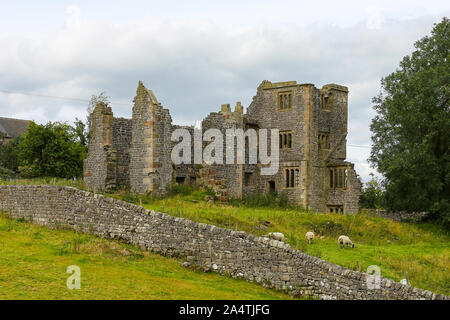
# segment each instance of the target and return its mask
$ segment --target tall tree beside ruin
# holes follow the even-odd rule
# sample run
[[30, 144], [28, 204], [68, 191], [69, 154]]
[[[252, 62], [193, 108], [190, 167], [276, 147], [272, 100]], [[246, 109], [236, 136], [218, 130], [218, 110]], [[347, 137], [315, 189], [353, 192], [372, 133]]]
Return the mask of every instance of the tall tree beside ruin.
[[22, 175], [29, 177], [57, 177], [66, 178], [81, 177], [83, 170], [83, 160], [86, 156], [86, 152], [85, 147], [80, 144], [79, 140], [72, 127], [64, 123], [50, 122], [45, 125], [41, 125], [31, 122], [21, 141], [18, 146], [19, 170]]
[[449, 107], [450, 101], [450, 21], [445, 17], [439, 24], [435, 24], [431, 33], [415, 43], [416, 50], [410, 55], [404, 57], [397, 70], [381, 80], [382, 89], [379, 95], [373, 99], [374, 107], [377, 113], [371, 124], [373, 146], [369, 161], [383, 174], [386, 191], [385, 198], [387, 207], [392, 210], [427, 211], [449, 223], [450, 219], [450, 167], [449, 163], [450, 123]]
[[5, 136], [0, 133], [0, 166], [16, 172], [18, 171], [19, 162], [18, 153], [18, 146], [23, 139], [23, 137], [19, 136], [15, 138], [11, 141], [7, 142]]
[[[88, 143], [90, 138], [90, 134], [92, 127], [92, 122], [91, 115], [98, 103], [102, 102], [109, 106], [110, 103], [109, 96], [106, 95], [106, 92], [102, 91], [99, 95], [92, 95], [89, 101], [87, 109], [87, 118], [86, 116], [87, 124], [87, 137], [86, 146]], [[78, 118], [77, 121], [79, 121]]]

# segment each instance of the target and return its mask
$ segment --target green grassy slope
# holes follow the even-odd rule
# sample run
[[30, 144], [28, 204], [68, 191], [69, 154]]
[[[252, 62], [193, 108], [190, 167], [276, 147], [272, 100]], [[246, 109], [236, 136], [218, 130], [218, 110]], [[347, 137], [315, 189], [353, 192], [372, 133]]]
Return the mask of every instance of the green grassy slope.
[[[288, 295], [272, 290], [266, 289], [259, 285], [213, 273], [208, 273], [183, 267], [178, 260], [142, 251], [132, 246], [66, 230], [54, 230], [10, 219], [0, 215], [0, 300], [5, 299], [291, 299]], [[78, 265], [81, 270], [81, 290], [69, 290], [66, 285], [67, 278], [71, 275], [66, 273], [66, 268], [70, 265]]]
[[[278, 231], [284, 233], [290, 245], [304, 252], [350, 269], [365, 271], [369, 265], [378, 265], [381, 269], [382, 275], [397, 281], [407, 277], [413, 286], [443, 294], [450, 295], [450, 236], [447, 231], [431, 224], [423, 223], [401, 223], [382, 218], [361, 214], [353, 215], [321, 214], [294, 209], [248, 207], [217, 203], [213, 204], [203, 201], [204, 192], [196, 191], [183, 195], [179, 194], [165, 199], [153, 199], [145, 196], [141, 200], [119, 193], [110, 196], [142, 204], [147, 208], [196, 221], [233, 229], [246, 231], [258, 235], [263, 235], [272, 231]], [[356, 245], [354, 249], [346, 248], [340, 249], [337, 239], [342, 234], [348, 235]], [[303, 237], [307, 231], [314, 231], [317, 239], [310, 246]], [[260, 229], [263, 222], [271, 222], [267, 230]]]

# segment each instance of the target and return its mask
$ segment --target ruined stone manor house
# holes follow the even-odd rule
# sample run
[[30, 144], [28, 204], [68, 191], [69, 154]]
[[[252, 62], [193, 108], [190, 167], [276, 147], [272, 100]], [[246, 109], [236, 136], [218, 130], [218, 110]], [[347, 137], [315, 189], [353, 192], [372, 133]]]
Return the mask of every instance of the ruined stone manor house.
[[361, 184], [352, 163], [346, 161], [346, 146], [348, 102], [348, 88], [331, 83], [318, 90], [313, 84], [298, 84], [294, 81], [274, 83], [263, 81], [257, 89], [256, 95], [244, 115], [242, 104], [238, 102], [233, 112], [228, 104], [221, 105], [221, 112], [210, 113], [202, 122], [203, 132], [210, 128], [220, 129], [223, 133], [227, 129], [279, 129], [279, 171], [274, 175], [260, 175], [261, 164], [248, 164], [248, 149], [245, 164], [225, 164], [221, 165], [193, 164], [174, 165], [171, 160], [172, 149], [179, 141], [171, 141], [171, 133], [178, 128], [185, 128], [194, 136], [194, 127], [173, 125], [169, 110], [163, 108], [151, 90], [147, 89], [139, 82], [132, 112], [132, 119], [115, 118], [110, 107], [102, 103], [98, 104], [91, 115], [92, 125], [88, 155], [84, 167], [84, 178], [86, 186], [92, 190], [105, 191], [120, 187], [128, 188], [140, 195], [149, 192], [162, 195], [166, 193], [170, 185], [176, 183], [193, 184], [212, 188], [219, 196], [225, 198], [273, 192], [285, 193], [291, 203], [321, 212], [344, 213], [357, 213]]

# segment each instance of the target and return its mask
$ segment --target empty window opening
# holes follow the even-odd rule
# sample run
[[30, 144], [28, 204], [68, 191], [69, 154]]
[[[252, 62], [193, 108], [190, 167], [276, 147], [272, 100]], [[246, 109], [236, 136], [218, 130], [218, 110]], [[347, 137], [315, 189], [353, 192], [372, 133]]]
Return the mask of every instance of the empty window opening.
[[330, 134], [328, 133], [320, 132], [318, 136], [318, 143], [319, 149], [326, 150], [330, 149], [331, 145], [331, 141]]
[[268, 189], [269, 193], [275, 193], [276, 189], [275, 186], [275, 182], [273, 181], [269, 181], [268, 184]]
[[252, 174], [253, 173], [245, 172], [244, 175], [244, 186], [249, 186], [251, 182]]
[[185, 177], [176, 177], [176, 183], [181, 184], [183, 184], [185, 181]]
[[333, 108], [333, 96], [331, 92], [324, 92], [323, 94], [322, 92], [321, 99], [322, 109], [326, 111], [331, 111]]

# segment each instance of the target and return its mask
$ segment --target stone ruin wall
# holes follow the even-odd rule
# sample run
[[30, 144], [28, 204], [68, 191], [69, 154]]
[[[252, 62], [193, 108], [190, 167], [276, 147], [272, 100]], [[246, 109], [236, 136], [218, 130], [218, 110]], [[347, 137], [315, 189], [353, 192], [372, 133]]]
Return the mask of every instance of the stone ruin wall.
[[399, 283], [386, 278], [381, 278], [379, 289], [370, 289], [367, 284], [367, 274], [347, 269], [308, 255], [292, 248], [286, 243], [237, 231], [230, 230], [171, 216], [163, 213], [151, 211], [129, 203], [69, 187], [51, 186], [5, 185], [0, 187], [0, 210], [15, 219], [23, 218], [31, 222], [52, 228], [63, 227], [112, 239], [119, 239], [157, 253], [182, 257], [192, 265], [231, 276], [257, 282], [267, 287], [285, 290], [296, 296], [306, 294], [326, 299], [449, 299], [449, 297]]
[[[319, 90], [311, 84], [299, 84], [295, 82], [273, 83], [263, 80], [245, 116], [241, 104], [238, 102], [233, 112], [229, 105], [222, 105], [221, 112], [213, 112], [202, 121], [202, 132], [214, 127], [225, 133], [226, 129], [237, 128], [245, 130], [249, 128], [259, 128], [289, 130], [293, 136], [293, 146], [289, 149], [280, 150], [280, 169], [276, 175], [263, 177], [260, 173], [261, 165], [236, 164], [210, 165], [204, 163], [200, 165], [189, 164], [171, 165], [171, 151], [176, 142], [171, 141], [171, 133], [182, 126], [173, 125], [169, 111], [161, 106], [152, 91], [147, 89], [140, 81], [134, 102], [132, 119], [114, 118], [109, 107], [103, 106], [93, 113], [95, 139], [90, 142], [89, 155], [85, 165], [85, 178], [87, 187], [92, 190], [110, 190], [116, 187], [126, 187], [137, 193], [143, 194], [151, 191], [157, 194], [164, 195], [171, 184], [184, 179], [184, 183], [202, 185], [213, 189], [220, 198], [240, 197], [244, 195], [267, 193], [269, 182], [274, 182], [277, 191], [285, 193], [292, 204], [297, 204], [322, 212], [326, 211], [328, 205], [344, 205], [345, 213], [356, 213], [359, 208], [360, 183], [352, 164], [345, 162], [346, 152], [347, 112], [347, 88], [336, 85], [328, 85]], [[349, 171], [347, 189], [336, 190], [329, 188], [327, 165], [347, 166]], [[276, 110], [278, 91], [292, 90], [293, 104], [290, 110]], [[318, 150], [318, 132], [330, 132], [332, 150]], [[284, 168], [294, 168], [298, 171], [295, 188], [286, 188]], [[323, 94], [330, 96], [329, 103], [332, 107], [327, 111], [323, 111]], [[226, 160], [226, 151], [224, 147], [223, 159]], [[189, 129], [193, 137], [193, 128], [184, 127]], [[203, 141], [203, 148], [209, 143]]]
[[84, 181], [88, 189], [107, 192], [119, 187], [131, 188], [134, 192], [145, 193], [152, 191], [158, 194], [164, 194], [172, 182], [173, 170], [170, 157], [171, 143], [170, 139], [172, 131], [171, 118], [168, 110], [160, 105], [151, 91], [146, 89], [140, 81], [138, 88], [132, 119], [114, 118], [110, 107], [103, 103], [98, 104], [91, 115], [92, 129], [89, 146], [88, 156], [84, 163]]
[[[332, 206], [343, 205], [345, 213], [357, 213], [359, 210], [359, 198], [361, 190], [361, 183], [355, 171], [352, 163], [345, 161], [346, 155], [347, 122], [348, 112], [348, 88], [333, 84], [324, 86], [321, 90], [313, 88], [311, 96], [312, 98], [312, 115], [310, 139], [311, 174], [312, 186], [309, 198], [312, 207], [321, 212], [327, 212], [327, 206]], [[328, 166], [340, 166], [347, 167], [348, 173], [348, 179], [347, 188], [330, 188]], [[330, 145], [331, 149], [323, 150], [320, 149], [317, 137], [320, 132], [329, 132], [331, 140]], [[324, 105], [322, 98], [323, 94], [329, 96], [328, 107]]]
[[[274, 106], [277, 106], [277, 95], [278, 89], [274, 90], [270, 82], [263, 82], [258, 88], [257, 93], [247, 110], [249, 118], [254, 119], [260, 128], [286, 130], [291, 130], [293, 135], [292, 140], [300, 143], [294, 143], [291, 149], [279, 150], [280, 162], [280, 169], [276, 175], [268, 176], [257, 175], [257, 193], [264, 193], [268, 191], [268, 187], [269, 181], [274, 181], [277, 192], [285, 192], [291, 204], [297, 204], [306, 206], [306, 196], [307, 192], [306, 175], [308, 171], [305, 160], [305, 147], [308, 143], [305, 140], [308, 120], [305, 115], [303, 106], [307, 104], [307, 98], [304, 87], [292, 87], [293, 91], [293, 105], [291, 111], [280, 111], [274, 110]], [[300, 172], [298, 179], [298, 186], [294, 188], [285, 189], [285, 180], [283, 168], [292, 167], [299, 168]], [[270, 132], [267, 140], [270, 141]]]
[[154, 183], [152, 175], [156, 172], [156, 163], [155, 159], [156, 139], [155, 125], [156, 117], [154, 110], [158, 105], [158, 100], [146, 90], [141, 82], [139, 82], [136, 96], [134, 99], [134, 105], [132, 111], [132, 141], [130, 153], [130, 187], [133, 192], [144, 194], [152, 188]]
[[116, 188], [116, 152], [113, 141], [113, 125], [114, 121], [113, 114], [110, 107], [103, 103], [99, 103], [95, 108], [91, 116], [92, 130], [90, 134], [90, 139], [88, 155], [84, 162], [84, 180], [87, 188], [92, 190], [105, 191]]
[[[183, 163], [178, 165], [173, 165], [174, 171], [173, 173], [175, 178], [174, 181], [177, 183], [182, 183], [192, 185], [196, 185], [198, 181], [197, 182], [198, 176], [198, 172], [202, 165], [191, 164], [187, 164]], [[190, 126], [172, 125], [172, 130], [183, 129], [188, 130], [192, 138], [191, 149], [191, 155], [192, 161], [194, 158], [194, 145], [193, 141], [194, 133], [194, 127]], [[171, 151], [180, 141], [171, 141]], [[182, 179], [178, 181], [177, 179]]]
[[[211, 164], [213, 165], [205, 165], [201, 171], [201, 182], [203, 185], [218, 191], [219, 196], [230, 198], [238, 198], [242, 196], [243, 182], [243, 165], [237, 164], [226, 164], [226, 156], [227, 148], [231, 146], [227, 146], [225, 136], [223, 142], [223, 165]], [[221, 132], [225, 133], [227, 129], [244, 129], [243, 112], [242, 106], [238, 102], [234, 112], [232, 112], [229, 104], [222, 105], [221, 111], [217, 113], [215, 112], [209, 114], [202, 122], [202, 131], [204, 132], [211, 128], [219, 129]], [[232, 147], [236, 162], [236, 152], [237, 140]], [[204, 142], [202, 146], [208, 145], [208, 142]]]
[[[275, 176], [257, 176], [257, 189], [260, 194], [266, 192], [269, 181], [275, 182], [276, 190], [287, 195], [291, 203], [301, 205], [319, 212], [325, 212], [328, 205], [342, 205], [346, 213], [356, 213], [359, 209], [359, 199], [361, 184], [352, 164], [344, 161], [346, 157], [346, 148], [348, 91], [346, 87], [335, 85], [326, 85], [320, 90], [311, 84], [299, 84], [295, 82], [273, 83], [264, 80], [258, 88], [257, 93], [248, 109], [248, 117], [255, 121], [262, 128], [278, 128], [282, 131], [290, 131], [294, 142], [292, 148], [286, 150], [280, 149], [280, 170]], [[346, 166], [348, 170], [348, 188], [336, 190], [329, 187], [328, 166], [332, 165]], [[293, 104], [290, 110], [276, 110], [278, 92], [292, 91], [293, 99]], [[286, 179], [284, 169], [293, 168], [299, 171], [295, 188], [285, 188]], [[330, 149], [324, 150], [319, 148], [318, 135], [323, 132], [330, 133]], [[322, 100], [323, 94], [330, 97], [326, 109]]]
[[392, 212], [382, 209], [361, 209], [361, 212], [371, 215], [379, 216], [388, 219], [398, 222], [406, 222], [419, 223], [425, 219], [429, 216], [429, 212], [405, 212], [407, 211]]
[[132, 137], [132, 123], [131, 119], [119, 118], [114, 118], [113, 127], [113, 144], [116, 151], [116, 171], [117, 187], [129, 187], [130, 183], [129, 176], [130, 154], [130, 150]]
[[155, 166], [154, 183], [152, 190], [157, 190], [157, 194], [162, 195], [166, 194], [170, 185], [174, 182], [173, 175], [174, 177], [171, 155], [171, 149], [172, 119], [168, 110], [159, 106], [155, 113], [155, 118], [156, 122], [154, 139], [156, 139], [155, 144], [156, 153], [154, 154]]

